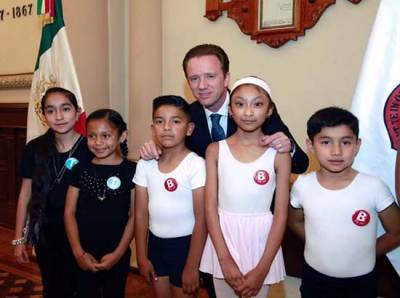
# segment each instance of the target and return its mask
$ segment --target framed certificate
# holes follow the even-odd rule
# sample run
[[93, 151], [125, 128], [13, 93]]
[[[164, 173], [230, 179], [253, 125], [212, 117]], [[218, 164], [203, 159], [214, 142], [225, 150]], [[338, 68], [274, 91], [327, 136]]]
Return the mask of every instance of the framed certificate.
[[[228, 16], [236, 21], [242, 32], [251, 36], [251, 39], [256, 40], [258, 44], [262, 42], [274, 48], [278, 48], [290, 40], [296, 40], [300, 36], [304, 36], [306, 30], [311, 28], [316, 24], [323, 13], [328, 7], [336, 2], [335, 0], [206, 0], [206, 12], [205, 17], [212, 21], [216, 20], [221, 16], [223, 11], [227, 11]], [[356, 4], [363, 0], [347, 0]]]
[[299, 9], [298, 4], [296, 0], [259, 0], [259, 10], [260, 14], [259, 19], [260, 20], [259, 27], [260, 30], [272, 28], [287, 27], [294, 27], [295, 23], [296, 9]]

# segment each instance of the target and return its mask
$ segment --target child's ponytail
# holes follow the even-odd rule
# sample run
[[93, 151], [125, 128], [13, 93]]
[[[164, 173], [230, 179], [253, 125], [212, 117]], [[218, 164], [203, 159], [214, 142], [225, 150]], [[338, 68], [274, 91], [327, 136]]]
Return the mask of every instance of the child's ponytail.
[[128, 145], [127, 140], [124, 140], [121, 144], [120, 142], [121, 154], [124, 156], [122, 157], [127, 157], [129, 151], [128, 149]]

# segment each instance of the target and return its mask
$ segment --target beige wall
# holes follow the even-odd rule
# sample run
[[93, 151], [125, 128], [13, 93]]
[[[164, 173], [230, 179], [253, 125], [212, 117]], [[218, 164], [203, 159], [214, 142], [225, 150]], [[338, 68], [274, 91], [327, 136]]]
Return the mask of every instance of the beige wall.
[[185, 88], [185, 83], [181, 65], [181, 61], [186, 51], [193, 46], [200, 43], [215, 43], [221, 45], [227, 52], [231, 61], [231, 73], [233, 81], [247, 74], [257, 75], [265, 79], [271, 84], [273, 96], [282, 117], [299, 143], [303, 146], [305, 137], [305, 123], [311, 113], [322, 107], [329, 105], [337, 105], [349, 108], [368, 38], [379, 2], [378, 0], [364, 0], [358, 5], [354, 5], [345, 0], [338, 0], [335, 5], [328, 8], [314, 28], [307, 31], [305, 36], [294, 42], [289, 42], [277, 50], [262, 44], [257, 44], [241, 32], [234, 21], [224, 16], [213, 23], [204, 18], [205, 1], [170, 0], [163, 2], [162, 18], [163, 24], [163, 93], [191, 94]]
[[162, 93], [162, 72], [161, 15], [161, 0], [152, 0], [150, 1], [131, 1], [129, 11], [130, 61], [130, 83], [129, 87], [130, 91], [129, 114], [129, 149], [131, 158], [139, 158], [138, 152], [144, 141], [149, 139], [150, 135], [150, 131], [149, 127], [151, 119], [152, 99]]
[[[305, 137], [305, 123], [310, 114], [320, 107], [334, 104], [349, 108], [369, 34], [379, 1], [375, 0], [364, 0], [358, 5], [354, 5], [345, 0], [339, 0], [324, 13], [315, 27], [309, 30], [295, 42], [289, 42], [279, 49], [273, 49], [263, 44], [257, 44], [241, 32], [234, 21], [224, 16], [215, 22], [210, 22], [204, 16], [205, 1], [169, 0], [136, 1], [128, 0], [117, 9], [111, 0], [64, 1], [64, 17], [87, 111], [102, 107], [114, 107], [129, 119], [131, 157], [136, 157], [141, 144], [149, 138], [149, 126], [151, 118], [151, 99], [160, 94], [174, 93], [192, 97], [186, 85], [181, 67], [181, 61], [186, 51], [194, 45], [207, 42], [219, 44], [227, 51], [231, 60], [231, 72], [233, 80], [247, 74], [259, 75], [269, 81], [281, 115], [302, 147]], [[29, 89], [19, 90], [0, 90], [0, 102], [27, 102], [29, 95]], [[116, 41], [128, 47], [124, 55], [119, 50]], [[129, 19], [125, 22], [118, 22], [118, 15]], [[124, 24], [126, 30], [119, 33]], [[119, 85], [126, 88], [121, 92]], [[128, 69], [124, 68], [124, 62], [128, 65]]]

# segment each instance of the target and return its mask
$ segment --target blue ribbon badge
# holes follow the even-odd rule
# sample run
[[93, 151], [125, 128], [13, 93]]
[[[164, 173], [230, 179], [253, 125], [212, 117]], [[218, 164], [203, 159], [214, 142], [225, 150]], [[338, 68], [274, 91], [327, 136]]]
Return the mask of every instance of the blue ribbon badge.
[[118, 189], [121, 185], [121, 181], [118, 177], [114, 176], [113, 176], [109, 178], [108, 177], [106, 184], [107, 182], [107, 187], [110, 189], [114, 190]]

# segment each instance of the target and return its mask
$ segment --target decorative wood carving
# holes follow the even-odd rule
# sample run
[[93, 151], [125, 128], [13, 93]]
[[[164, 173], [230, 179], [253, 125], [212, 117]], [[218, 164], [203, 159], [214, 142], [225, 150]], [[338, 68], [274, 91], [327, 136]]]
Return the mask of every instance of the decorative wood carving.
[[[312, 28], [318, 21], [323, 12], [331, 5], [336, 3], [336, 0], [297, 0], [281, 1], [281, 4], [289, 5], [293, 10], [291, 14], [291, 23], [284, 25], [272, 25], [269, 27], [261, 27], [262, 13], [261, 8], [263, 4], [268, 4], [268, 0], [206, 0], [206, 12], [205, 17], [212, 21], [216, 21], [221, 16], [223, 11], [227, 11], [227, 16], [235, 20], [243, 33], [251, 36], [251, 39], [256, 40], [258, 44], [262, 42], [274, 48], [278, 48], [290, 40], [297, 40], [298, 36], [304, 36], [306, 30]], [[357, 4], [363, 0], [348, 0], [349, 2]]]

